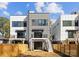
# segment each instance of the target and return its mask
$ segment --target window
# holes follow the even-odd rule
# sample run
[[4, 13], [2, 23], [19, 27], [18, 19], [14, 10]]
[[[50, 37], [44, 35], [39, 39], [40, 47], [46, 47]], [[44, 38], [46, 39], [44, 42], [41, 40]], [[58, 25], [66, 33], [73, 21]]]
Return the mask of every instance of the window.
[[42, 19], [38, 20], [38, 25], [41, 26], [42, 26], [42, 20], [40, 20]]
[[75, 21], [75, 26], [78, 26], [78, 20]]
[[52, 39], [52, 40], [56, 38], [55, 37], [53, 34]]
[[68, 38], [74, 38], [74, 33], [76, 32], [72, 31], [68, 31]]
[[17, 38], [25, 38], [25, 32], [17, 32]]
[[42, 22], [42, 25], [47, 25], [47, 20], [45, 18]]
[[27, 27], [27, 22], [26, 21], [22, 24], [25, 24], [22, 26]]
[[12, 21], [12, 27], [26, 27], [27, 26], [27, 22], [25, 21]]
[[32, 25], [35, 26], [44, 26], [48, 25], [48, 23], [46, 19], [33, 19], [32, 21]]
[[35, 25], [36, 23], [34, 18], [32, 21], [32, 25]]
[[63, 21], [63, 26], [72, 26], [72, 21]]

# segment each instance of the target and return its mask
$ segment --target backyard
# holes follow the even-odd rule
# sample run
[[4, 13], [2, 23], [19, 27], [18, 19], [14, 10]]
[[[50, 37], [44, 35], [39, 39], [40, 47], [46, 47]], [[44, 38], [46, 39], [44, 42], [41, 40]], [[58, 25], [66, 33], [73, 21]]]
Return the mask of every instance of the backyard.
[[[52, 44], [53, 50], [52, 52], [42, 51], [44, 50], [39, 50], [29, 51], [28, 44], [0, 44], [0, 56], [3, 57], [3, 56], [8, 57], [74, 57], [79, 56], [79, 50], [78, 52], [79, 48], [79, 45], [77, 44]], [[8, 49], [7, 50], [7, 48], [8, 48]]]
[[59, 57], [59, 55], [53, 52], [41, 51], [43, 50], [30, 51], [28, 49], [28, 45], [26, 44], [0, 44], [0, 56], [2, 57], [6, 56], [4, 57]]

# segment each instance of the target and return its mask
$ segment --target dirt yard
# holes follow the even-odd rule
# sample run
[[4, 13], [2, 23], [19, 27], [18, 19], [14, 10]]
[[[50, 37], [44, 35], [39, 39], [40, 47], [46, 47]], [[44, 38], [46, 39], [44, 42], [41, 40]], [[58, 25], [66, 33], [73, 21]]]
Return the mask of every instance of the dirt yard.
[[28, 45], [24, 44], [0, 44], [0, 57], [59, 57], [59, 55], [53, 52], [54, 51], [50, 52], [40, 50], [38, 51], [39, 50], [33, 51], [29, 51], [28, 49]]
[[19, 55], [23, 57], [23, 56], [28, 57], [61, 57], [59, 55], [53, 52], [49, 52], [43, 51], [39, 50], [41, 51], [28, 51], [22, 55]]

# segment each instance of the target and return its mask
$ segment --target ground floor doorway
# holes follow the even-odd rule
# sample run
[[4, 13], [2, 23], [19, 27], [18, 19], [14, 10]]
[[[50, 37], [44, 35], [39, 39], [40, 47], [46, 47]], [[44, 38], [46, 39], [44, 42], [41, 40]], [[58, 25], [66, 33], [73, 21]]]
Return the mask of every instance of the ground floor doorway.
[[34, 51], [44, 50], [42, 51], [47, 51], [51, 52], [52, 50], [52, 46], [50, 40], [47, 38], [33, 38], [29, 39], [29, 48], [31, 51], [36, 50]]
[[34, 50], [42, 50], [42, 42], [34, 42]]

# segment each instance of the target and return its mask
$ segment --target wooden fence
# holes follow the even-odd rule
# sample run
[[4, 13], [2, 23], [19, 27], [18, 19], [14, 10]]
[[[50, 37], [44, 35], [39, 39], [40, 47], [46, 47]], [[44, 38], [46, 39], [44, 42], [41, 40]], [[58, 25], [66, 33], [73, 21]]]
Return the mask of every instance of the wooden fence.
[[53, 48], [54, 52], [58, 53], [62, 56], [66, 56], [77, 57], [75, 56], [79, 57], [79, 44], [63, 44], [59, 43], [61, 44], [53, 44]]
[[1, 56], [6, 57], [4, 56], [8, 57], [15, 56], [20, 56], [20, 55], [25, 53], [28, 49], [28, 45], [26, 44], [0, 44], [0, 58]]

